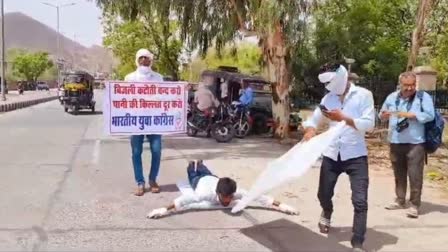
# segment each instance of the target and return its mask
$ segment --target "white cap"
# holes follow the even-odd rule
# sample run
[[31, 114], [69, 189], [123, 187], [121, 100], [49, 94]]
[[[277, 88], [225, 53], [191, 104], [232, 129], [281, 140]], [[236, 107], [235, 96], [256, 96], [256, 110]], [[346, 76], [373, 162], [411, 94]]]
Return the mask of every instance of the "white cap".
[[136, 54], [136, 65], [139, 66], [139, 58], [142, 57], [147, 57], [152, 61], [153, 61], [153, 57], [154, 57], [152, 53], [149, 50], [145, 49], [141, 48], [143, 49], [139, 49]]

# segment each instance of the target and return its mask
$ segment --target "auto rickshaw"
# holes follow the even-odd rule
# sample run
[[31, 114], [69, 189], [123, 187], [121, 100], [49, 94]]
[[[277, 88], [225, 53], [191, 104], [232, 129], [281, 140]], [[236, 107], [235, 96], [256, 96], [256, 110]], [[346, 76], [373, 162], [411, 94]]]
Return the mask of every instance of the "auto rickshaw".
[[64, 74], [63, 84], [64, 94], [63, 101], [64, 111], [67, 112], [71, 109], [75, 115], [79, 113], [79, 110], [84, 109], [90, 109], [94, 114], [95, 110], [95, 102], [93, 99], [94, 93], [93, 89], [94, 83], [94, 77], [88, 73], [83, 71], [77, 71]]
[[[236, 137], [242, 138], [251, 132], [257, 134], [263, 134], [273, 130], [274, 124], [272, 106], [272, 87], [270, 82], [259, 76], [249, 75], [241, 73], [238, 68], [229, 66], [220, 66], [216, 69], [203, 71], [201, 75], [204, 77], [207, 76], [213, 78], [213, 84], [209, 86], [211, 90], [217, 98], [220, 98], [221, 102], [230, 104], [234, 101], [238, 101], [240, 96], [240, 92], [242, 88], [247, 85], [251, 87], [254, 93], [254, 101], [249, 107], [249, 122], [247, 123], [242, 120], [235, 124]], [[290, 129], [296, 129], [301, 120], [295, 113], [290, 113]], [[227, 99], [222, 98], [222, 87], [227, 87]], [[228, 85], [220, 85], [225, 82]]]
[[[262, 77], [244, 74], [240, 73], [237, 67], [221, 66], [217, 69], [211, 70], [206, 70], [201, 73], [202, 77], [212, 77], [213, 82], [209, 87], [216, 97], [222, 102], [230, 105], [235, 101], [239, 101], [240, 96], [242, 89], [246, 86], [250, 86], [254, 92], [254, 101], [249, 107], [245, 108], [243, 112], [237, 113], [234, 124], [236, 138], [243, 138], [248, 135], [251, 131], [257, 134], [266, 133], [272, 125], [272, 99], [271, 84]], [[225, 92], [228, 95], [221, 95]], [[226, 90], [222, 90], [222, 88], [226, 88]]]

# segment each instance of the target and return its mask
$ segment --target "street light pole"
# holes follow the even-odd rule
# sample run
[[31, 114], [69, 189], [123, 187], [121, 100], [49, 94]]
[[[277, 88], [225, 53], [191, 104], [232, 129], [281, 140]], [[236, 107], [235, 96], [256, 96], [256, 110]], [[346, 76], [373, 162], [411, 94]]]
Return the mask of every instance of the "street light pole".
[[[59, 6], [56, 6], [57, 14], [57, 63], [59, 63], [60, 55], [60, 21], [59, 23], [60, 17], [60, 10]], [[59, 66], [58, 68], [58, 83], [59, 85], [60, 75]]]
[[59, 65], [61, 61], [60, 56], [60, 8], [71, 6], [75, 5], [77, 3], [72, 3], [60, 5], [55, 5], [50, 3], [44, 2], [41, 3], [54, 8], [55, 8], [57, 13], [57, 45], [56, 62], [58, 66], [58, 74], [57, 81], [58, 87], [59, 89], [60, 77], [61, 70], [59, 66]]
[[4, 28], [4, 20], [5, 22], [4, 15], [4, 0], [1, 0], [1, 7], [0, 5], [1, 11], [1, 61], [0, 65], [1, 69], [1, 87], [2, 101], [6, 101], [6, 94], [5, 78], [5, 47]]

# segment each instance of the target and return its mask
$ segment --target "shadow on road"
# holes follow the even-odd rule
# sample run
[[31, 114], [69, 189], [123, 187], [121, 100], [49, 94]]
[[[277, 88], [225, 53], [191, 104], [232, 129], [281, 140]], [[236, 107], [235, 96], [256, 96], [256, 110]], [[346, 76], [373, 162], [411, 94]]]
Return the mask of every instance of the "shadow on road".
[[436, 204], [428, 202], [421, 202], [420, 213], [420, 215], [425, 215], [433, 212], [448, 213], [448, 205], [444, 205]]
[[[350, 241], [352, 234], [351, 227], [333, 228], [328, 235], [328, 237], [314, 232], [309, 229], [291, 221], [283, 219], [278, 220], [247, 228], [240, 230], [243, 234], [256, 241], [272, 251], [350, 251], [350, 248], [339, 243], [345, 241]], [[377, 231], [372, 229], [368, 229], [365, 247], [368, 251], [376, 251], [380, 249], [385, 245], [397, 244], [398, 238], [387, 233]]]
[[161, 192], [178, 192], [179, 190], [176, 184], [159, 184]]
[[314, 232], [309, 229], [291, 221], [284, 219], [280, 219], [275, 221], [253, 226], [248, 228], [241, 229], [241, 233], [252, 239], [272, 251], [345, 251], [349, 251], [350, 248], [340, 244], [338, 240], [334, 239], [329, 239], [324, 236]]
[[[365, 243], [364, 244], [364, 248], [369, 251], [377, 251], [383, 248], [383, 246], [396, 244], [398, 241], [397, 237], [387, 233], [375, 230], [375, 229], [368, 228], [367, 230]], [[339, 242], [344, 241], [350, 241], [352, 236], [352, 227], [333, 227], [328, 235], [329, 239], [333, 239]]]

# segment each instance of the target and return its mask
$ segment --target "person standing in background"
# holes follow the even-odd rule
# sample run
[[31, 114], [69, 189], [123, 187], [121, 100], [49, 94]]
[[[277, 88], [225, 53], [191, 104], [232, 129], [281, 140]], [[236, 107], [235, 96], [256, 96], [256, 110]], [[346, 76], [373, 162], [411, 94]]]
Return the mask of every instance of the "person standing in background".
[[379, 116], [382, 121], [389, 121], [389, 129], [388, 140], [390, 144], [390, 158], [394, 172], [395, 182], [395, 191], [396, 197], [395, 202], [385, 207], [389, 210], [406, 209], [406, 201], [407, 179], [409, 176], [410, 188], [410, 199], [411, 205], [407, 212], [407, 216], [411, 218], [417, 218], [419, 214], [419, 208], [421, 204], [421, 197], [423, 182], [423, 176], [424, 162], [426, 153], [424, 145], [425, 141], [425, 123], [432, 121], [435, 117], [434, 110], [434, 105], [432, 99], [428, 93], [421, 91], [416, 92], [416, 75], [412, 72], [404, 72], [399, 77], [400, 89], [390, 94], [386, 99], [380, 111]]

